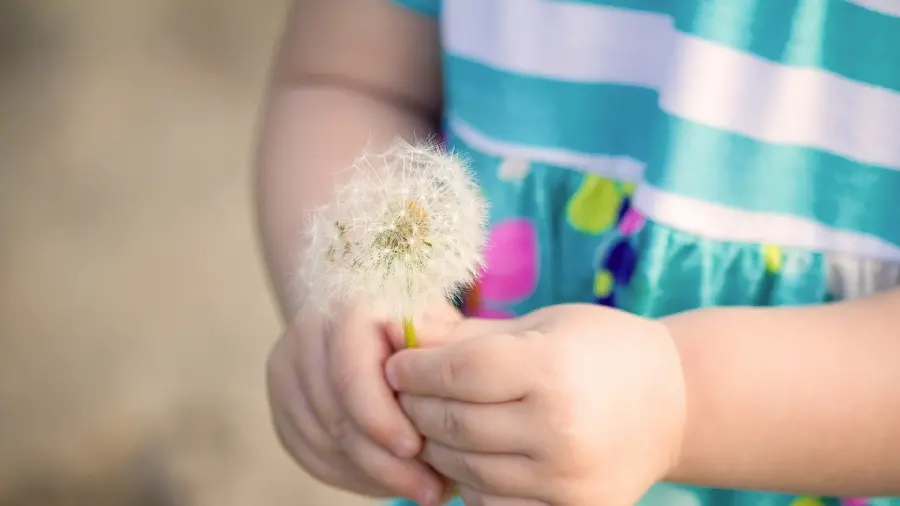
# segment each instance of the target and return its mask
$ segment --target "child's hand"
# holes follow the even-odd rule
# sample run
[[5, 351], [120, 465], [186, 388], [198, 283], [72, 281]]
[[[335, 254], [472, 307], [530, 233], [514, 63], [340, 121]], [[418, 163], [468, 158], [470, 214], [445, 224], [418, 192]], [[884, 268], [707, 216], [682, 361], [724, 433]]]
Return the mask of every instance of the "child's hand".
[[[360, 306], [339, 316], [329, 328], [313, 311], [301, 311], [273, 349], [268, 362], [268, 387], [275, 429], [284, 447], [310, 474], [324, 482], [343, 489], [371, 496], [400, 496], [413, 498], [424, 504], [436, 504], [447, 485], [433, 470], [414, 458], [421, 448], [420, 436], [402, 411], [384, 377], [383, 363], [396, 347], [389, 342], [390, 330]], [[434, 319], [458, 320], [460, 316], [451, 305], [433, 311]]]
[[463, 320], [450, 333], [451, 344], [441, 347], [400, 351], [386, 365], [389, 383], [402, 394], [402, 407], [426, 439], [422, 458], [440, 472], [458, 483], [467, 506], [583, 505], [632, 506], [654, 482], [664, 478], [678, 458], [685, 415], [684, 383], [678, 353], [663, 324], [614, 310], [592, 305], [563, 305], [547, 308], [513, 320]]

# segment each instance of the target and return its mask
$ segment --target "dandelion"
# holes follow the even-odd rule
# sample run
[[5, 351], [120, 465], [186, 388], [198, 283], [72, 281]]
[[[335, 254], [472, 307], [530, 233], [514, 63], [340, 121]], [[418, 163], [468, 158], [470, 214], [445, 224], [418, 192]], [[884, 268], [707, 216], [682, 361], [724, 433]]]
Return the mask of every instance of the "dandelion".
[[300, 274], [310, 300], [328, 315], [337, 303], [350, 299], [366, 300], [383, 316], [403, 321], [408, 346], [416, 346], [415, 332], [411, 322], [429, 305], [458, 296], [463, 288], [472, 283], [482, 263], [482, 252], [485, 240], [486, 203], [465, 165], [457, 155], [441, 151], [435, 144], [413, 145], [399, 139], [383, 154], [362, 156], [352, 165], [346, 183], [337, 190], [329, 203], [315, 210], [310, 221], [306, 239], [308, 244]]

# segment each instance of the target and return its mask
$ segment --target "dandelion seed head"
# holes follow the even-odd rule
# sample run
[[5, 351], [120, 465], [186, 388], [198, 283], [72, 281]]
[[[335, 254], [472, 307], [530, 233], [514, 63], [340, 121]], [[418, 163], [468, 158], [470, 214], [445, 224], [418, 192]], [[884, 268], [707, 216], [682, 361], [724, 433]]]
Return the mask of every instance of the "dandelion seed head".
[[428, 306], [447, 298], [456, 298], [465, 286], [471, 284], [482, 264], [487, 206], [468, 169], [457, 155], [444, 152], [434, 144], [414, 145], [398, 140], [385, 153], [361, 156], [352, 166], [345, 183], [335, 191], [330, 202], [314, 211], [306, 230], [306, 250], [299, 274], [309, 301], [328, 314], [336, 304], [348, 299], [364, 300], [385, 316], [394, 318], [415, 317]]

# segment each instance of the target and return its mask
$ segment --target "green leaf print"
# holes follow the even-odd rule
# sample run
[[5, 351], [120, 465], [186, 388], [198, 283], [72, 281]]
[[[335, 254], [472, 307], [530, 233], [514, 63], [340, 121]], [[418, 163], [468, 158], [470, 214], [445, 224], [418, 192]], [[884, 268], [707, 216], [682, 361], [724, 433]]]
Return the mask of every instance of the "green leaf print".
[[590, 234], [599, 234], [608, 230], [616, 224], [623, 196], [616, 182], [610, 179], [594, 175], [585, 175], [579, 188], [571, 197], [567, 206], [567, 218], [572, 227], [579, 231]]

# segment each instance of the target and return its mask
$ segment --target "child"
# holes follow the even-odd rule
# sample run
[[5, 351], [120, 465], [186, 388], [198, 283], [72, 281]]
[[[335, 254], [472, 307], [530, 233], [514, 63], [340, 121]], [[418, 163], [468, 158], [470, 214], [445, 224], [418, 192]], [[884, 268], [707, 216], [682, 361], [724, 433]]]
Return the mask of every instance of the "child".
[[[260, 147], [259, 202], [264, 247], [288, 327], [269, 358], [269, 383], [275, 426], [284, 445], [306, 470], [328, 484], [374, 496], [400, 495], [434, 505], [448, 489], [436, 471], [457, 481], [469, 506], [584, 505], [736, 505], [900, 504], [900, 500], [857, 497], [900, 495], [900, 291], [900, 210], [900, 59], [900, 2], [885, 0], [445, 0], [325, 0], [306, 0], [295, 5], [275, 75]], [[327, 331], [290, 288], [297, 234], [305, 212], [326, 198], [336, 176], [364, 147], [432, 133], [443, 116], [448, 144], [469, 158], [492, 208], [487, 270], [467, 302], [467, 313], [491, 319], [460, 320], [451, 308], [436, 308], [424, 332], [445, 345], [393, 354], [389, 330], [368, 314], [364, 302], [347, 309], [340, 325]]]

